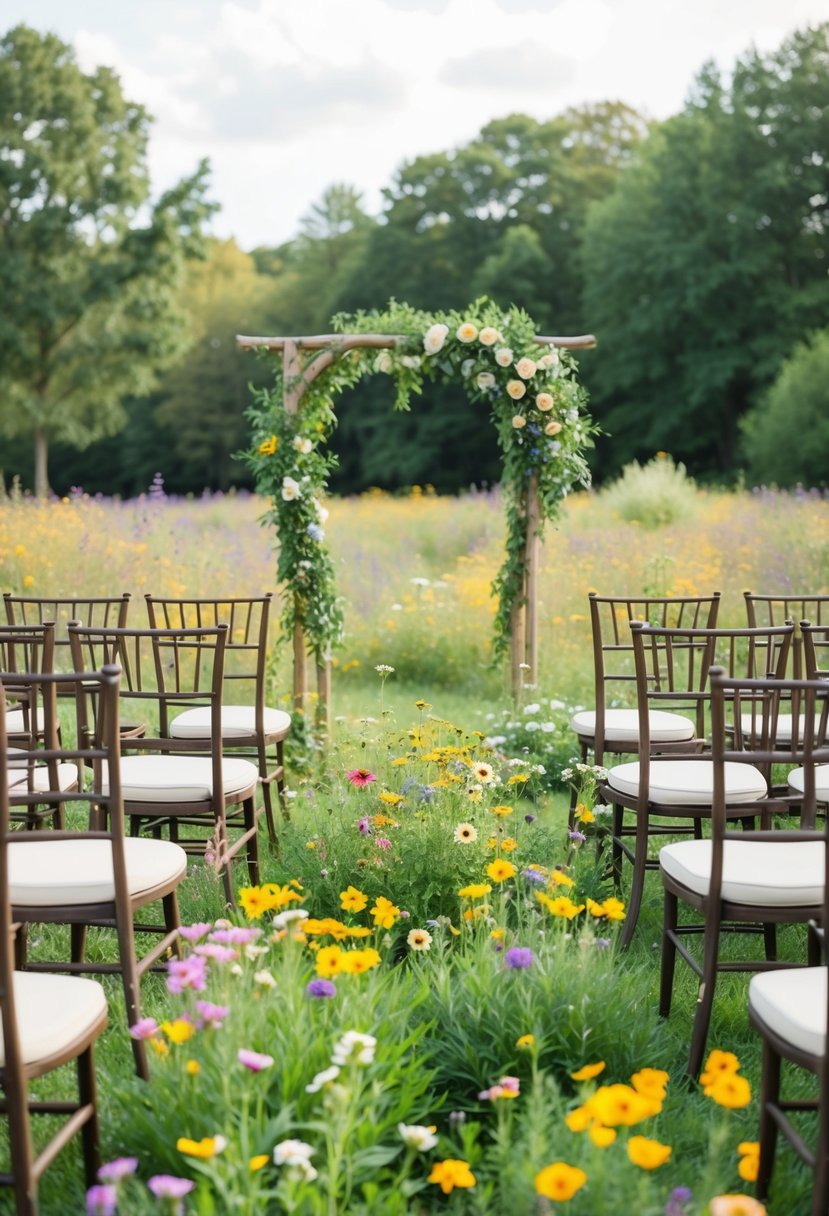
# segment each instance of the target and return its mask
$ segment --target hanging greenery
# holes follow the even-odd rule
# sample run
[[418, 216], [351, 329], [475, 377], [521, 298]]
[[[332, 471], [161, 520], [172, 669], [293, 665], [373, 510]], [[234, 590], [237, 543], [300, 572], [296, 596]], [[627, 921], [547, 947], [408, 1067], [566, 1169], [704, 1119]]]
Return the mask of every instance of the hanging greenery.
[[334, 401], [341, 392], [367, 374], [382, 373], [396, 381], [394, 409], [409, 410], [412, 396], [420, 393], [426, 379], [455, 382], [474, 401], [487, 409], [503, 455], [502, 489], [507, 521], [506, 555], [492, 588], [498, 598], [492, 656], [499, 659], [509, 648], [512, 606], [523, 597], [529, 491], [538, 495], [541, 528], [556, 517], [563, 499], [575, 485], [589, 486], [590, 472], [585, 455], [596, 429], [585, 412], [586, 394], [576, 378], [576, 364], [566, 350], [537, 345], [535, 322], [520, 308], [505, 310], [483, 297], [461, 312], [426, 313], [392, 300], [386, 310], [337, 315], [332, 323], [337, 334], [395, 334], [399, 339], [391, 349], [354, 349], [340, 355], [305, 388], [297, 413], [285, 411], [282, 367], [279, 363], [273, 386], [256, 392], [247, 414], [252, 424], [252, 448], [244, 455], [253, 471], [258, 492], [271, 502], [262, 522], [273, 524], [278, 540], [277, 578], [283, 589], [282, 633], [289, 638], [298, 622], [305, 632], [308, 648], [321, 664], [342, 639], [344, 619], [324, 530], [327, 511], [324, 504], [328, 475], [337, 458], [325, 447], [335, 424]]

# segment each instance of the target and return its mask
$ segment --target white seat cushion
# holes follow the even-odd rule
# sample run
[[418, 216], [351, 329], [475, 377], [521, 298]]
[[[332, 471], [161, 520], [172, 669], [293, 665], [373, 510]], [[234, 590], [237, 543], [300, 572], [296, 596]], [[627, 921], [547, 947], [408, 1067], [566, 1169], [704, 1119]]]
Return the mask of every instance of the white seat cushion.
[[[122, 795], [125, 802], [160, 802], [171, 803], [209, 800], [212, 796], [212, 763], [210, 758], [169, 755], [160, 756], [144, 754], [121, 758]], [[225, 798], [232, 798], [244, 794], [257, 784], [259, 779], [258, 769], [245, 759], [222, 758], [222, 772]]]
[[[829, 765], [818, 765], [815, 772], [816, 790], [816, 799], [821, 802], [829, 802]], [[803, 794], [805, 785], [805, 776], [803, 767], [791, 771], [788, 775], [788, 785], [796, 794]]]
[[[105, 1016], [107, 1009], [106, 995], [100, 983], [91, 979], [34, 972], [15, 972], [13, 982], [20, 1048], [24, 1064], [35, 1064], [60, 1054], [88, 1033]], [[6, 1062], [2, 1030], [0, 1025], [0, 1067]]]
[[792, 1046], [816, 1056], [822, 1056], [826, 1050], [827, 996], [827, 967], [789, 969], [759, 973], [753, 976], [749, 985], [748, 1006], [755, 1011], [766, 1025]]
[[[26, 729], [24, 713], [24, 709], [7, 709], [5, 716], [5, 722], [7, 734], [11, 735], [24, 733]], [[39, 707], [36, 711], [35, 718], [37, 731], [43, 731], [45, 723], [44, 710]]]
[[[793, 714], [780, 714], [777, 719], [775, 737], [776, 741], [790, 743], [792, 739]], [[750, 713], [741, 715], [741, 730], [744, 735], [749, 736], [755, 731], [759, 737], [762, 730], [763, 724], [762, 714], [758, 712], [754, 717]], [[805, 727], [805, 715], [799, 715], [798, 739], [802, 740]], [[819, 714], [815, 719], [815, 729], [819, 730], [820, 720]]]
[[[251, 706], [223, 705], [221, 711], [221, 738], [230, 740], [236, 737], [247, 737], [256, 734], [255, 709]], [[170, 735], [175, 738], [210, 738], [211, 713], [208, 706], [184, 711], [170, 723]], [[264, 707], [264, 730], [266, 735], [284, 738], [290, 730], [291, 718], [289, 714], [280, 710]]]
[[[666, 761], [652, 760], [649, 765], [650, 775], [649, 797], [651, 802], [675, 806], [709, 806], [713, 800], [713, 763], [709, 760], [688, 760]], [[750, 802], [764, 798], [768, 792], [766, 782], [759, 770], [750, 765], [728, 761], [725, 766], [726, 800], [728, 804]], [[630, 798], [637, 798], [640, 782], [640, 762], [633, 762], [615, 766], [608, 771], [607, 784]]]
[[[824, 846], [822, 842], [724, 841], [722, 894], [724, 899], [749, 905], [787, 907], [805, 907], [823, 904]], [[712, 842], [706, 839], [681, 841], [663, 847], [659, 854], [660, 867], [670, 876], [699, 895], [708, 894], [711, 864]]]
[[[26, 792], [28, 787], [28, 771], [25, 760], [13, 761], [8, 775], [10, 794]], [[58, 788], [62, 792], [76, 789], [78, 785], [78, 769], [75, 764], [61, 763], [57, 767]], [[50, 790], [49, 770], [44, 764], [36, 767], [32, 770], [33, 781], [32, 786], [34, 791], [42, 792]]]
[[[52, 841], [44, 832], [43, 839], [19, 844], [13, 841], [8, 847], [10, 900], [14, 907], [24, 907], [72, 905], [112, 901], [115, 892], [112, 862], [112, 846], [108, 840], [68, 840]], [[187, 855], [179, 844], [143, 837], [127, 837], [124, 841], [128, 889], [131, 896], [138, 896], [186, 873]]]
[[[655, 710], [649, 712], [650, 737], [652, 742], [672, 742], [688, 740], [694, 737], [695, 727], [692, 721], [680, 714]], [[605, 740], [610, 743], [630, 743], [636, 745], [639, 737], [638, 720], [638, 711], [634, 709], [611, 709], [605, 711]], [[593, 739], [596, 732], [596, 715], [594, 711], [580, 711], [571, 718], [570, 726], [578, 735]]]

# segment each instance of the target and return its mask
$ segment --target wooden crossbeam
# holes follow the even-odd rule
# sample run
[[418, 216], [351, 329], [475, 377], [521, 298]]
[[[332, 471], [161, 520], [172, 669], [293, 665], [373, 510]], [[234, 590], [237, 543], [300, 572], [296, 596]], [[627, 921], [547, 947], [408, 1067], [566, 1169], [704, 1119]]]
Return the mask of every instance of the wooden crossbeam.
[[[329, 334], [292, 337], [236, 335], [236, 345], [243, 350], [265, 349], [272, 351], [282, 351], [287, 343], [306, 350], [333, 348], [338, 352], [358, 348], [393, 348], [398, 342], [409, 341], [405, 336], [380, 334]], [[535, 336], [534, 341], [541, 345], [552, 345], [574, 349], [588, 349], [596, 346], [595, 335], [588, 334], [573, 336]]]

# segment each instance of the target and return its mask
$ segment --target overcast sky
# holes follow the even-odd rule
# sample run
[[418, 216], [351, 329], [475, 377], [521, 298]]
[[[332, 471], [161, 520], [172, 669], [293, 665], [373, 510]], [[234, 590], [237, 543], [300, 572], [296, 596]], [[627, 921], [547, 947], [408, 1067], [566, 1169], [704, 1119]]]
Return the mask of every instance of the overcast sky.
[[467, 143], [488, 120], [519, 111], [544, 119], [571, 105], [621, 99], [651, 117], [664, 118], [678, 110], [700, 65], [712, 57], [726, 70], [750, 45], [773, 50], [791, 30], [829, 19], [829, 0], [113, 0], [0, 0], [0, 32], [21, 21], [72, 42], [85, 71], [102, 62], [117, 69], [128, 97], [144, 103], [155, 118], [149, 153], [155, 191], [165, 188], [207, 156], [212, 164], [213, 195], [223, 206], [212, 227], [218, 236], [234, 236], [244, 248], [287, 241], [329, 184], [342, 181], [357, 187], [369, 211], [379, 210], [380, 191], [404, 160]]

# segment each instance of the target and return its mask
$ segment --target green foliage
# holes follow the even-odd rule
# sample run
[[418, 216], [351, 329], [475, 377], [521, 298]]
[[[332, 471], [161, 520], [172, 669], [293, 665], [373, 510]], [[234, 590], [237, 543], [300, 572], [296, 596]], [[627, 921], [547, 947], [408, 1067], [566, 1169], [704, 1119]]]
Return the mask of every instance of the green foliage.
[[619, 479], [602, 490], [600, 497], [604, 504], [623, 519], [637, 522], [647, 529], [655, 529], [676, 523], [693, 515], [697, 502], [697, 492], [692, 480], [687, 477], [685, 466], [675, 462], [665, 453], [660, 453], [643, 466], [635, 461], [625, 466]]
[[[335, 316], [334, 328], [341, 333], [390, 335], [390, 347], [373, 356], [365, 349], [340, 350], [335, 339], [322, 357], [334, 356], [320, 374], [306, 382], [298, 413], [284, 411], [282, 375], [278, 371], [272, 392], [259, 391], [250, 410], [255, 448], [246, 455], [258, 488], [272, 503], [266, 518], [275, 525], [279, 539], [278, 577], [284, 588], [283, 635], [290, 638], [298, 624], [306, 631], [309, 647], [321, 661], [341, 639], [342, 611], [335, 591], [331, 559], [323, 544], [321, 499], [334, 457], [320, 451], [334, 424], [333, 400], [341, 391], [372, 371], [394, 377], [396, 410], [409, 410], [411, 396], [421, 393], [425, 380], [440, 379], [462, 386], [472, 402], [488, 407], [503, 457], [502, 485], [507, 521], [506, 558], [493, 584], [498, 600], [492, 653], [498, 659], [508, 648], [512, 610], [523, 594], [524, 565], [532, 497], [539, 505], [538, 536], [574, 485], [589, 485], [590, 474], [585, 455], [594, 428], [582, 412], [586, 397], [575, 377], [575, 363], [567, 353], [551, 349], [539, 357], [535, 324], [527, 314], [515, 307], [505, 311], [483, 297], [463, 311], [428, 314], [392, 300], [385, 311]], [[313, 368], [314, 356], [302, 370]]]
[[750, 476], [755, 483], [773, 483], [791, 488], [799, 483], [809, 486], [825, 486], [827, 482], [827, 458], [829, 454], [829, 413], [827, 409], [827, 385], [829, 381], [829, 328], [814, 333], [807, 341], [798, 345], [782, 366], [773, 384], [759, 405], [744, 418], [744, 445]]
[[663, 124], [642, 146], [636, 164], [620, 178], [612, 194], [591, 207], [583, 244], [586, 317], [602, 342], [591, 385], [602, 427], [613, 439], [601, 453], [610, 471], [662, 448], [675, 453], [692, 470], [733, 472], [739, 436], [738, 421], [772, 379], [784, 355], [829, 307], [825, 238], [829, 153], [824, 82], [829, 60], [829, 24], [793, 34], [778, 50], [766, 54], [754, 49], [741, 56], [727, 81], [710, 64], [699, 76], [684, 112]]
[[0, 140], [6, 152], [0, 164], [0, 298], [14, 304], [0, 315], [0, 426], [5, 434], [34, 436], [36, 491], [47, 491], [47, 442], [52, 437], [80, 447], [98, 436], [115, 433], [123, 424], [122, 396], [149, 391], [158, 365], [182, 348], [174, 292], [186, 258], [202, 252], [201, 227], [213, 208], [205, 200], [207, 167], [204, 163], [149, 207], [149, 219], [140, 223], [150, 195], [146, 161], [149, 118], [142, 107], [126, 100], [114, 72], [102, 67], [89, 76], [79, 70], [70, 47], [51, 34], [42, 35], [21, 24], [0, 39]]

